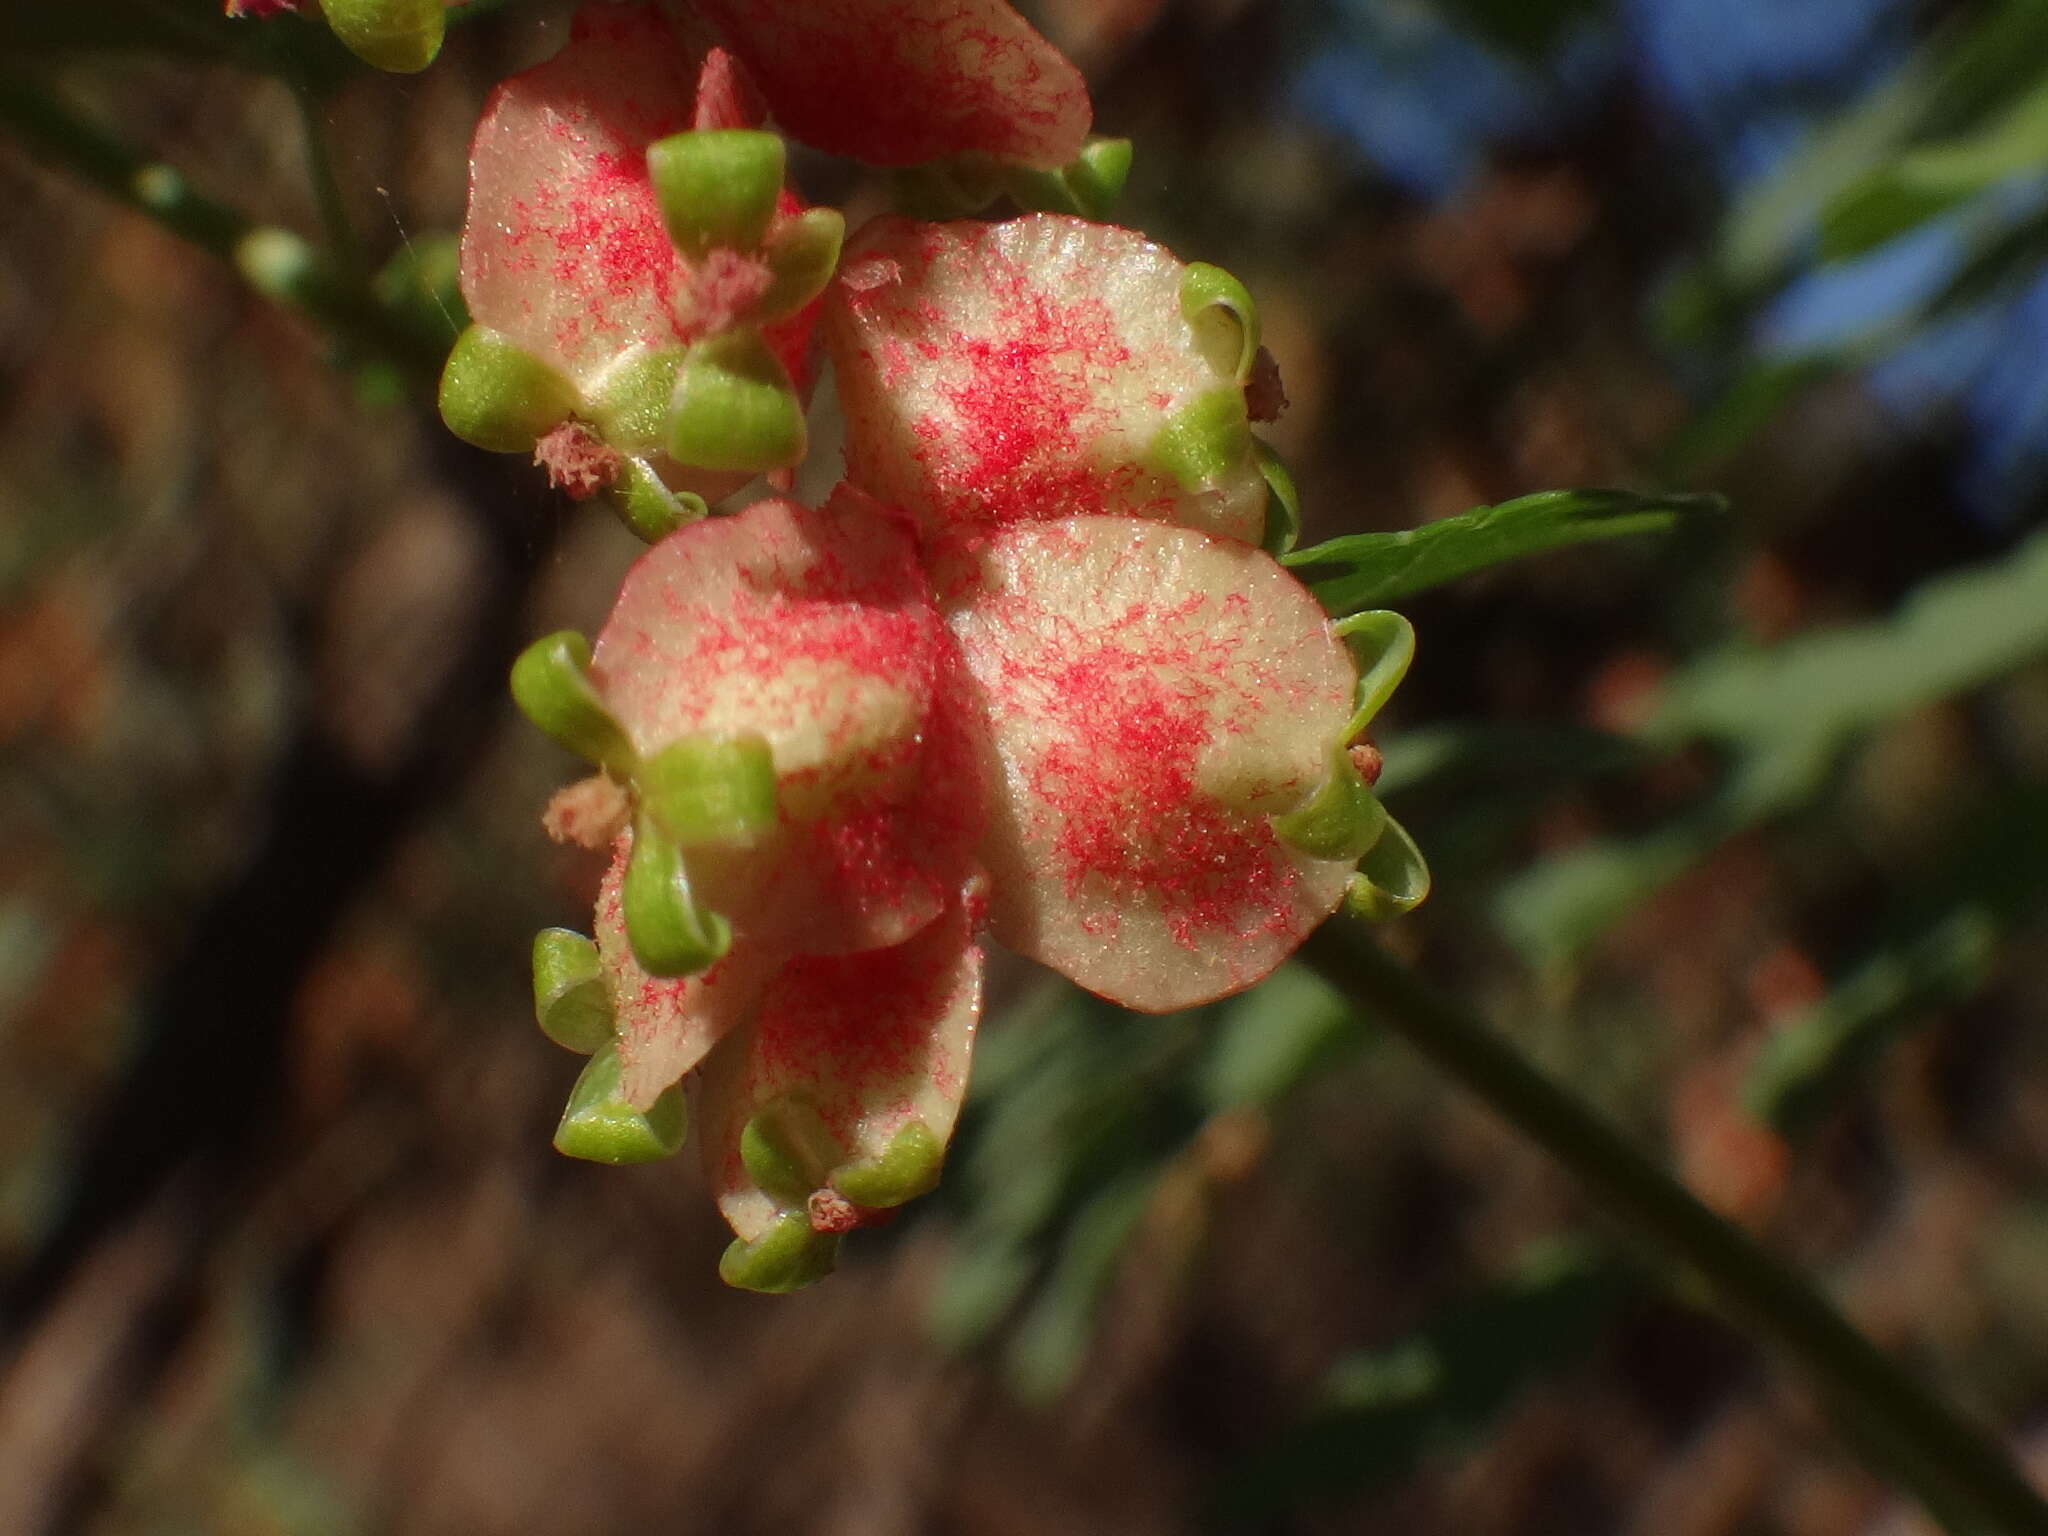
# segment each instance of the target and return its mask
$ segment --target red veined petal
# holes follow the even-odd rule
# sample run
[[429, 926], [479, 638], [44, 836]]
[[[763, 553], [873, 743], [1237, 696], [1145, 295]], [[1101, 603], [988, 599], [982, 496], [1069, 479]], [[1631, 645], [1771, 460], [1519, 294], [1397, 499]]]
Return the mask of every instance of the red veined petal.
[[1147, 1012], [1187, 1007], [1253, 985], [1282, 961], [1342, 898], [1352, 866], [1304, 855], [1276, 838], [1268, 819], [1308, 800], [1328, 773], [1331, 746], [1350, 716], [1357, 675], [1347, 651], [1310, 593], [1260, 550], [1196, 532], [1119, 517], [1003, 528], [975, 550], [955, 550], [939, 595], [981, 696], [997, 787], [981, 857], [990, 874], [994, 935], [1116, 1003]]
[[[1263, 537], [1267, 494], [1235, 379], [1204, 354], [1180, 305], [1184, 267], [1170, 252], [1130, 231], [1048, 213], [999, 223], [928, 224], [889, 218], [869, 226], [850, 250], [826, 305], [825, 328], [846, 420], [848, 477], [940, 533], [1086, 515], [1125, 514], [1195, 527], [1255, 544]], [[1230, 429], [1225, 467], [1199, 484], [1185, 483], [1160, 456], [1161, 432], [1205, 405], [1225, 411]]]

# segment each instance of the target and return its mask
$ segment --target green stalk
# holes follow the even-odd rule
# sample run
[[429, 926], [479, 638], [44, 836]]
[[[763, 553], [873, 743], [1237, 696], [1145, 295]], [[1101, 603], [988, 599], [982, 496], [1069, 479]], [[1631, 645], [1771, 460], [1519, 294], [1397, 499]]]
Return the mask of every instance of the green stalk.
[[421, 383], [432, 384], [447, 351], [441, 338], [416, 331], [337, 270], [332, 258], [285, 229], [260, 224], [196, 191], [175, 167], [153, 161], [73, 112], [50, 93], [13, 75], [0, 73], [0, 130], [10, 133], [32, 156], [142, 212], [170, 232], [231, 264], [256, 291], [305, 313], [340, 339], [392, 362]]
[[1732, 1317], [1805, 1374], [1844, 1424], [1846, 1438], [1875, 1473], [1908, 1489], [1955, 1536], [2048, 1536], [2048, 1504], [2044, 1504], [1995, 1441], [1932, 1393], [1852, 1326], [1818, 1290], [1742, 1231], [1719, 1218], [1581, 1101], [1537, 1070], [1477, 1017], [1425, 987], [1407, 969], [1340, 923], [1328, 923], [1309, 941], [1302, 957], [1353, 996], [1375, 1021], [1392, 1029], [1558, 1160], [1633, 1232], [1698, 1280]]

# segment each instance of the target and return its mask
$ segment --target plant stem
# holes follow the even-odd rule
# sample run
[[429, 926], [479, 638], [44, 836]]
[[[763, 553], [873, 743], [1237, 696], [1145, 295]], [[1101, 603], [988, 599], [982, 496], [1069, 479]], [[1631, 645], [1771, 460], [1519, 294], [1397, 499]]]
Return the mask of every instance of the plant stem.
[[1735, 1319], [1804, 1372], [1846, 1424], [1849, 1441], [1877, 1473], [1906, 1487], [1957, 1536], [2048, 1536], [2048, 1509], [1994, 1440], [1930, 1392], [1851, 1325], [1821, 1293], [1742, 1231], [1719, 1218], [1580, 1100], [1541, 1073], [1474, 1015], [1427, 988], [1402, 965], [1340, 923], [1328, 923], [1308, 943], [1302, 957], [1360, 1001], [1375, 1021], [1393, 1029], [1571, 1171], [1616, 1217], [1699, 1280]]
[[324, 101], [302, 69], [293, 69], [289, 83], [299, 115], [308, 174], [330, 252], [342, 279], [352, 287], [360, 288], [365, 280], [364, 258], [337, 175], [323, 116]]
[[340, 338], [392, 362], [418, 381], [432, 382], [445, 355], [445, 339], [418, 332], [337, 271], [331, 259], [288, 230], [263, 224], [194, 190], [175, 167], [153, 161], [81, 117], [48, 92], [13, 75], [0, 72], [0, 129], [12, 134], [31, 155], [143, 213], [174, 234], [229, 263], [259, 293], [303, 312]]

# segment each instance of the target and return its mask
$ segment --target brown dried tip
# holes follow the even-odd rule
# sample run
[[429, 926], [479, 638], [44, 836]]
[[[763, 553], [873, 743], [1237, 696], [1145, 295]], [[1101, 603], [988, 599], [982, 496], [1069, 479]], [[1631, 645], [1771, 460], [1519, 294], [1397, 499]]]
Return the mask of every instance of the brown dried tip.
[[599, 774], [565, 787], [552, 797], [543, 815], [543, 825], [550, 838], [559, 843], [567, 843], [598, 851], [609, 847], [625, 826], [631, 806], [625, 788], [604, 774]]
[[534, 462], [545, 470], [552, 486], [578, 501], [587, 500], [617, 482], [624, 471], [624, 460], [588, 424], [572, 420], [564, 422], [540, 438], [535, 447]]
[[859, 1206], [834, 1189], [822, 1188], [811, 1193], [807, 1204], [808, 1218], [813, 1231], [825, 1234], [843, 1234], [861, 1227], [885, 1225], [892, 1221], [896, 1213], [892, 1210], [879, 1210]]
[[1376, 785], [1383, 771], [1384, 761], [1382, 752], [1374, 744], [1361, 742], [1353, 745], [1349, 750], [1351, 762], [1365, 784], [1369, 787]]
[[1265, 423], [1278, 420], [1290, 403], [1284, 387], [1277, 361], [1269, 349], [1262, 346], [1257, 352], [1250, 375], [1244, 386], [1247, 414], [1252, 421]]

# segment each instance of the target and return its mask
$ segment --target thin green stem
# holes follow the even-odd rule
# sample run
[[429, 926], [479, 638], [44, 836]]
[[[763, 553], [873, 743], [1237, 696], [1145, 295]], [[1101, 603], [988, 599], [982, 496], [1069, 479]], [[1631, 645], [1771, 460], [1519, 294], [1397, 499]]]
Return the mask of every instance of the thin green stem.
[[432, 381], [445, 355], [445, 339], [421, 332], [375, 301], [362, 285], [346, 280], [328, 257], [288, 230], [259, 223], [195, 190], [177, 168], [150, 159], [82, 117], [45, 90], [15, 76], [0, 71], [0, 130], [11, 134], [35, 158], [94, 187], [152, 218], [170, 232], [229, 263], [258, 293], [298, 309], [353, 346], [391, 361], [417, 380]]
[[348, 210], [332, 154], [323, 111], [326, 102], [301, 69], [293, 69], [290, 84], [298, 111], [308, 174], [325, 238], [342, 280], [359, 288], [367, 278], [363, 252]]
[[1742, 1231], [1719, 1218], [1578, 1099], [1537, 1070], [1474, 1015], [1424, 986], [1404, 967], [1341, 923], [1330, 923], [1311, 939], [1303, 958], [1358, 999], [1376, 1021], [1395, 1031], [1562, 1163], [1625, 1225], [1703, 1283], [1720, 1307], [1808, 1376], [1846, 1425], [1850, 1442], [1877, 1473], [1907, 1488], [1957, 1536], [2048, 1536], [2048, 1509], [1994, 1440], [1929, 1391], [1853, 1327], [1821, 1293]]

